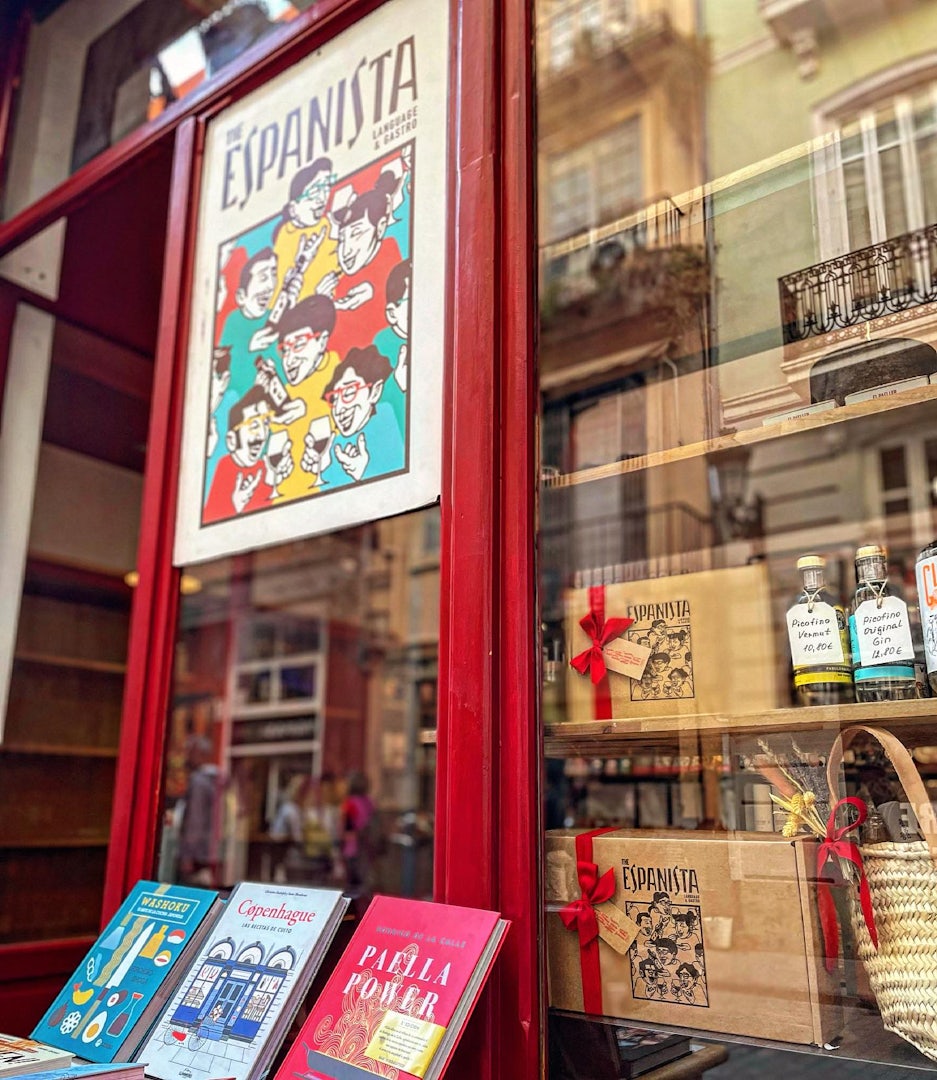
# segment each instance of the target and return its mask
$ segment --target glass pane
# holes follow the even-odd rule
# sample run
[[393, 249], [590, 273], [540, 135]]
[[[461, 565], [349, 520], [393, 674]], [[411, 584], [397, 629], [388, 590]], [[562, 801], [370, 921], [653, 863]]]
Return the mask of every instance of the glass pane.
[[[197, 88], [254, 44], [313, 4], [314, 0], [145, 0], [131, 5], [111, 1], [90, 5], [83, 0], [67, 0], [62, 4], [38, 5], [40, 13], [32, 26], [19, 93], [2, 215], [7, 219], [66, 179], [75, 170]], [[43, 123], [36, 122], [41, 110]]]
[[[908, 1023], [890, 1020], [887, 981], [911, 978], [911, 966], [874, 952], [858, 900], [858, 872], [828, 859], [827, 832], [841, 829], [860, 847], [881, 944], [886, 935], [884, 867], [922, 910], [932, 911], [929, 884], [915, 885], [898, 847], [927, 856], [907, 792], [879, 743], [859, 729], [838, 765], [834, 749], [839, 732], [858, 726], [887, 728], [927, 786], [918, 807], [937, 797], [932, 761], [937, 727], [926, 649], [936, 644], [937, 559], [915, 572], [937, 522], [935, 242], [928, 229], [907, 232], [918, 194], [928, 203], [933, 74], [913, 43], [937, 28], [919, 6], [785, 4], [662, 0], [634, 5], [627, 32], [610, 30], [611, 7], [603, 7], [603, 58], [571, 57], [565, 79], [537, 83], [539, 193], [542, 205], [538, 366], [541, 396], [538, 633], [544, 742], [545, 957], [551, 1079], [696, 1074], [728, 1057], [725, 1076], [908, 1076], [937, 1071], [934, 1054], [915, 1048]], [[555, 231], [550, 161], [586, 166], [593, 216]], [[550, 0], [537, 0], [538, 28], [556, 11]], [[912, 176], [911, 115], [921, 174]]]
[[339, 883], [363, 903], [374, 891], [424, 897], [431, 895], [438, 620], [438, 509], [188, 569], [201, 588], [182, 598], [166, 774], [160, 878], [228, 885], [243, 879], [318, 884]]

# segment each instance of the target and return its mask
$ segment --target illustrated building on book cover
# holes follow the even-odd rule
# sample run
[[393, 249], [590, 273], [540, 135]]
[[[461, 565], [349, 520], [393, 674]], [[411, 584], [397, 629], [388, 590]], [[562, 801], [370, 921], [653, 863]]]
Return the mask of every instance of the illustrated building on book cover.
[[178, 983], [177, 990], [135, 1057], [145, 1065], [146, 1075], [164, 1080], [191, 1080], [192, 1076], [246, 1078], [262, 1075], [282, 1041], [347, 908], [348, 901], [339, 891], [252, 883], [239, 883], [200, 951]]
[[276, 1076], [276, 1080], [360, 1080], [373, 1075], [401, 1080], [412, 1077], [435, 1080], [446, 1066], [498, 952], [508, 925], [494, 912], [378, 896], [372, 901]]
[[31, 1034], [33, 1038], [68, 1051], [81, 1058], [98, 1063], [113, 1062], [123, 1051], [132, 1050], [142, 1034], [138, 1022], [165, 982], [175, 974], [174, 968], [218, 896], [214, 891], [146, 881], [138, 882]]
[[0, 1076], [3, 1080], [7, 1078], [60, 1067], [70, 1064], [73, 1056], [70, 1052], [33, 1040], [0, 1033]]

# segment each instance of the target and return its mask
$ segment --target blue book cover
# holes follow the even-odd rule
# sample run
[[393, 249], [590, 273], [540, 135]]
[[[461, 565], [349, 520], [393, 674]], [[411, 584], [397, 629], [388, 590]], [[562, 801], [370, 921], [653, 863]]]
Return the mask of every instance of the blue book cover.
[[135, 1066], [124, 1063], [110, 1064], [85, 1063], [57, 1069], [40, 1071], [28, 1074], [36, 1080], [89, 1080], [93, 1077], [106, 1077], [113, 1074], [133, 1072]]
[[31, 1034], [33, 1038], [72, 1052], [75, 1056], [96, 1063], [113, 1062], [129, 1039], [139, 1018], [169, 976], [218, 895], [215, 891], [146, 881], [138, 882]]

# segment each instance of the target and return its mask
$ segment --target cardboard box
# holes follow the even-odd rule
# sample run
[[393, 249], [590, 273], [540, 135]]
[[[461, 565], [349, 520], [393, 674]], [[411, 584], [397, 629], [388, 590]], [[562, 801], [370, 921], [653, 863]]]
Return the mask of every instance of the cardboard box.
[[[817, 1045], [835, 1040], [843, 1027], [837, 990], [824, 965], [813, 884], [816, 848], [809, 838], [793, 841], [763, 834], [619, 831], [592, 838], [593, 858], [600, 874], [612, 868], [616, 887], [610, 904], [642, 928], [638, 937], [625, 953], [598, 939], [603, 1014], [633, 1021]], [[583, 1012], [581, 955], [578, 933], [565, 927], [558, 911], [581, 895], [576, 873], [575, 831], [559, 830], [547, 833], [547, 923], [549, 1000], [552, 1007]]]
[[[776, 708], [780, 703], [781, 679], [787, 687], [789, 659], [778, 660], [767, 565], [758, 564], [603, 586], [605, 616], [636, 619], [623, 638], [652, 649], [643, 680], [612, 672], [608, 673], [613, 719], [706, 714], [741, 714]], [[579, 622], [590, 611], [588, 587], [567, 592], [566, 631], [568, 656], [575, 657], [592, 643]], [[593, 683], [567, 664], [567, 720], [576, 721], [595, 720]]]

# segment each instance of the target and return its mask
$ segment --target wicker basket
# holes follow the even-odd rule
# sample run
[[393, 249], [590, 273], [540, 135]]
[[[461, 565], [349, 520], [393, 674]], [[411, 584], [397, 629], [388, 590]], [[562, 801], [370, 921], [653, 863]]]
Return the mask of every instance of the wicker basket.
[[883, 730], [862, 725], [845, 729], [834, 743], [828, 764], [829, 786], [835, 802], [843, 750], [860, 731], [869, 734], [880, 743], [896, 771], [927, 841], [907, 843], [882, 843], [860, 847], [871, 894], [871, 901], [879, 942], [875, 949], [853, 893], [852, 922], [859, 956], [864, 965], [886, 1029], [904, 1038], [929, 1058], [937, 1061], [937, 822], [925, 788], [908, 750], [896, 737]]

